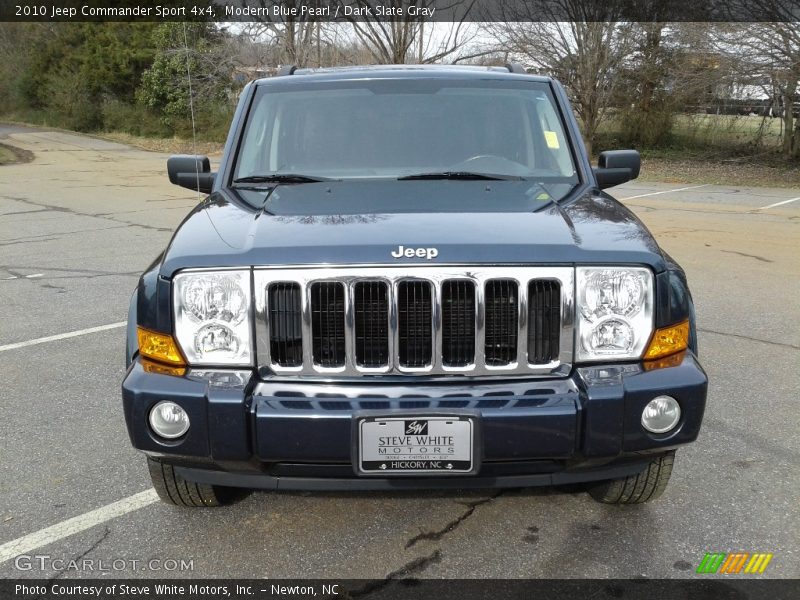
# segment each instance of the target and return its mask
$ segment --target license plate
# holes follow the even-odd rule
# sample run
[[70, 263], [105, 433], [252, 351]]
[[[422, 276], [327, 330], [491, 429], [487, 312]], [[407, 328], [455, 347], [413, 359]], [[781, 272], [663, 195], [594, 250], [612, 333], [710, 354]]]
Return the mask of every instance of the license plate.
[[470, 472], [473, 468], [474, 444], [474, 422], [472, 418], [454, 416], [432, 417], [417, 418], [401, 417], [391, 418], [371, 417], [360, 420], [358, 424], [358, 468], [360, 473], [381, 474], [421, 474], [434, 473], [441, 474]]

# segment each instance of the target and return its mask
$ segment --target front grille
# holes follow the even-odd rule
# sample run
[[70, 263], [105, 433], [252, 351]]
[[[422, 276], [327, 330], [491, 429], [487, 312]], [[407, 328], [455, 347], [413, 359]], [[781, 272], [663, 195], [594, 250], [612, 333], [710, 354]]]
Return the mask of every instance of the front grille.
[[560, 322], [560, 301], [561, 293], [559, 281], [536, 280], [529, 283], [528, 292], [528, 362], [535, 364], [545, 363], [557, 359], [559, 354]]
[[447, 280], [442, 285], [442, 365], [453, 367], [464, 367], [474, 362], [475, 344], [475, 283], [467, 280]]
[[327, 368], [345, 366], [345, 316], [344, 287], [341, 283], [323, 282], [312, 284], [311, 290], [312, 342], [312, 353], [314, 364]]
[[269, 297], [269, 311], [271, 327], [270, 353], [274, 362], [282, 367], [296, 367], [302, 365], [302, 321], [301, 290], [298, 283], [284, 283], [271, 284], [268, 291]]
[[389, 314], [388, 291], [386, 282], [371, 281], [371, 282], [357, 282], [354, 287], [355, 348], [356, 364], [361, 367], [370, 368], [378, 368], [389, 364], [389, 327], [388, 318]]
[[487, 364], [495, 366], [509, 364], [516, 360], [517, 352], [518, 317], [518, 290], [517, 281], [507, 280], [491, 280], [486, 284], [485, 297], [485, 359]]
[[398, 286], [397, 299], [398, 327], [398, 359], [401, 366], [411, 368], [421, 368], [431, 364], [432, 356], [432, 312], [433, 308], [431, 292], [431, 283], [426, 281], [401, 281]]
[[443, 375], [456, 373], [469, 376], [550, 375], [563, 376], [569, 373], [572, 345], [574, 269], [567, 267], [486, 267], [482, 268], [432, 267], [367, 267], [334, 269], [255, 269], [255, 286], [268, 292], [256, 295], [258, 365], [277, 374], [319, 376], [341, 375], [348, 376], [387, 374]]

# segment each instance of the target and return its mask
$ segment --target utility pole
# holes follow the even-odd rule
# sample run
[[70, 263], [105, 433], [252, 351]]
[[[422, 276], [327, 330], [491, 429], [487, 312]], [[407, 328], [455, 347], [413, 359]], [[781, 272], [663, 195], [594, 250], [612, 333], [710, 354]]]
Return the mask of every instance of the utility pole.
[[321, 21], [317, 21], [316, 26], [316, 39], [317, 61], [317, 68], [322, 67], [321, 42]]
[[422, 64], [423, 60], [423, 50], [424, 28], [424, 20], [420, 22], [418, 34], [418, 53], [417, 60], [418, 64]]
[[[316, 39], [317, 61], [317, 66], [318, 68], [322, 67], [321, 44], [321, 19], [316, 21]], [[316, 0], [316, 7], [319, 9], [320, 0]], [[317, 10], [318, 14], [320, 10]]]

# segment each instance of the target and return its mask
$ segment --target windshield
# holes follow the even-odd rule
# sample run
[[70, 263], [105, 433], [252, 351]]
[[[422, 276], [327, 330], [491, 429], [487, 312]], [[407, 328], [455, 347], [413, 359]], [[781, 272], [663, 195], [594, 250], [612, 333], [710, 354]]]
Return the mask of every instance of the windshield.
[[564, 194], [578, 181], [570, 149], [548, 85], [532, 81], [411, 79], [376, 80], [299, 83], [275, 92], [269, 85], [260, 87], [250, 111], [234, 174], [234, 180], [265, 178], [278, 174], [344, 180], [402, 178], [418, 175], [467, 180], [472, 174], [553, 184]]

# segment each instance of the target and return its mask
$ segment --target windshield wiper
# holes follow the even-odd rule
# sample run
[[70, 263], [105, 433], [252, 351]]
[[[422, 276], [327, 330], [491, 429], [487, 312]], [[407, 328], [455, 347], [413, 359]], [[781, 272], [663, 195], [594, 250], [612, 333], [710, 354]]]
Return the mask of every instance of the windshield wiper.
[[298, 184], [305, 183], [309, 183], [331, 181], [334, 179], [322, 177], [288, 173], [273, 173], [275, 174], [255, 175], [237, 178], [233, 180], [233, 184], [264, 183]]
[[440, 172], [428, 172], [398, 177], [398, 180], [442, 180], [446, 179], [457, 180], [511, 180], [520, 181], [524, 179], [520, 176], [489, 173], [484, 173], [465, 171], [444, 171]]

